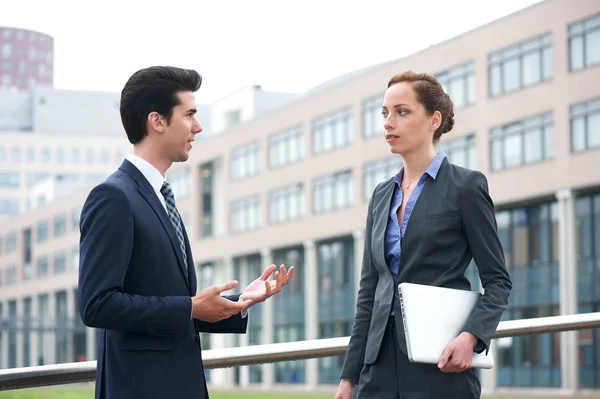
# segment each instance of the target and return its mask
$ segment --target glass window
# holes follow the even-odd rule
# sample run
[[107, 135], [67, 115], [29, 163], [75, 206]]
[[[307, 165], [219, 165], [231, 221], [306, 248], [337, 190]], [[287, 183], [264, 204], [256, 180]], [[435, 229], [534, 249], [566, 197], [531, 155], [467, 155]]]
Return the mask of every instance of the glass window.
[[495, 171], [550, 159], [554, 156], [553, 119], [553, 113], [549, 112], [544, 114], [534, 116], [515, 122], [514, 122], [492, 129], [490, 134], [491, 152], [490, 165], [491, 169]]
[[302, 184], [299, 184], [282, 188], [272, 191], [269, 196], [269, 215], [270, 223], [281, 223], [287, 221], [296, 219], [300, 217], [304, 214], [303, 197], [303, 188]]
[[237, 200], [232, 202], [230, 213], [230, 227], [232, 232], [240, 232], [248, 230], [255, 229], [260, 227], [262, 218], [261, 213], [260, 198], [258, 195]]
[[570, 107], [571, 143], [571, 150], [574, 152], [584, 151], [588, 149], [600, 147], [600, 98], [595, 99], [576, 104]]
[[444, 152], [447, 156], [450, 162], [459, 166], [471, 169], [476, 169], [476, 151], [475, 134], [454, 139], [450, 139], [442, 138], [438, 144], [438, 150]]
[[569, 33], [569, 66], [571, 71], [575, 71], [589, 67], [600, 63], [600, 13], [584, 20], [575, 22], [569, 25], [568, 29]]
[[396, 175], [402, 166], [402, 158], [398, 156], [390, 156], [385, 158], [376, 160], [365, 164], [363, 168], [363, 198], [365, 201], [369, 201], [377, 185], [381, 182]]
[[312, 122], [313, 148], [313, 153], [321, 153], [346, 146], [352, 142], [352, 109], [349, 107], [316, 119]]
[[296, 162], [304, 158], [304, 136], [302, 132], [302, 128], [300, 126], [281, 131], [272, 135], [269, 139], [269, 165], [271, 168], [278, 167]]
[[353, 193], [352, 170], [347, 170], [329, 175], [320, 177], [314, 180], [313, 187], [313, 208], [315, 213], [329, 212], [335, 209], [343, 208], [352, 205], [353, 201]]
[[230, 161], [230, 175], [232, 180], [243, 179], [258, 174], [260, 171], [261, 164], [260, 159], [260, 142], [253, 142], [238, 147], [232, 150]]
[[453, 101], [456, 108], [461, 108], [475, 103], [475, 66], [474, 62], [470, 62], [440, 73], [435, 76], [437, 78]]
[[509, 92], [536, 84], [553, 78], [552, 41], [552, 36], [548, 33], [492, 53], [488, 55], [489, 73], [489, 79], [490, 83], [489, 92], [490, 97], [494, 97], [504, 93]]

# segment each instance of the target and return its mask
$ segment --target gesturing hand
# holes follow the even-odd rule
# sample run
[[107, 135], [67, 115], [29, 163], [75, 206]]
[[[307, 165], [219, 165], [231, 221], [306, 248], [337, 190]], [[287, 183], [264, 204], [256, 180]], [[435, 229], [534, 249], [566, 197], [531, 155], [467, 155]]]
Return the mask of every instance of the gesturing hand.
[[294, 265], [286, 272], [286, 267], [282, 264], [280, 267], [280, 271], [275, 272], [275, 280], [267, 280], [276, 269], [277, 265], [273, 264], [266, 269], [261, 276], [248, 285], [240, 297], [240, 300], [250, 299], [253, 305], [264, 301], [268, 298], [279, 293], [284, 286], [288, 284], [293, 275], [294, 269]]
[[478, 339], [476, 336], [468, 332], [463, 332], [448, 344], [438, 363], [438, 368], [440, 368], [442, 372], [453, 372], [457, 373], [465, 370], [471, 368], [472, 362], [473, 351]]
[[217, 322], [221, 320], [226, 319], [232, 316], [248, 309], [252, 302], [251, 300], [241, 300], [237, 302], [232, 301], [221, 296], [222, 292], [230, 290], [238, 286], [238, 281], [232, 281], [223, 284], [209, 287], [199, 292], [196, 296], [192, 297], [192, 316], [196, 319], [209, 322]]

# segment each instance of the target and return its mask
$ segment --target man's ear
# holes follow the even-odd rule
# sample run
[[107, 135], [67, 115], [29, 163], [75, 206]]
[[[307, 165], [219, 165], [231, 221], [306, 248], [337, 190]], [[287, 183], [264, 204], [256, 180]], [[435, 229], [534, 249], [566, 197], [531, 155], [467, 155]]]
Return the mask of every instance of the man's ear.
[[165, 131], [166, 125], [166, 121], [164, 117], [157, 112], [151, 112], [148, 116], [147, 124], [148, 122], [148, 127], [157, 132], [162, 133]]

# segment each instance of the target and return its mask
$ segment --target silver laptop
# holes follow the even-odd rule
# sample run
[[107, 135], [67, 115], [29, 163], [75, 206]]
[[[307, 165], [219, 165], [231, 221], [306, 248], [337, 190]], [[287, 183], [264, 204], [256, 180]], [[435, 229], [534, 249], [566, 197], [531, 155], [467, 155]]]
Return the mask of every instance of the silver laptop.
[[[410, 283], [400, 283], [398, 288], [406, 339], [408, 357], [411, 362], [437, 364], [445, 349], [450, 342], [460, 334], [481, 294], [477, 292], [446, 288]], [[491, 347], [486, 356], [485, 350], [482, 354], [473, 353], [472, 366], [476, 368], [491, 369], [494, 364]]]

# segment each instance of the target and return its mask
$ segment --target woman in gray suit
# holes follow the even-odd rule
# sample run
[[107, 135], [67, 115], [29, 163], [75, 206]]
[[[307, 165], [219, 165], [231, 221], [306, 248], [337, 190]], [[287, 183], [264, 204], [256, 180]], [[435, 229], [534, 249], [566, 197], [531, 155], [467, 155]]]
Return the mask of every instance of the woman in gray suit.
[[[451, 164], [443, 152], [437, 152], [435, 145], [442, 135], [452, 130], [454, 123], [453, 103], [437, 80], [431, 75], [406, 72], [395, 76], [389, 81], [382, 108], [385, 138], [392, 153], [401, 155], [405, 164], [396, 176], [381, 183], [376, 187], [369, 204], [360, 284], [354, 324], [336, 399], [363, 398], [392, 399], [472, 399], [480, 397], [481, 385], [471, 365], [473, 352], [487, 351], [492, 337], [507, 305], [512, 285], [506, 269], [502, 247], [498, 236], [493, 202], [488, 193], [487, 180], [483, 174]], [[485, 291], [460, 334], [448, 346], [437, 365], [412, 363], [408, 361], [399, 302], [396, 287], [401, 281], [467, 290], [472, 289], [464, 273], [473, 258]]]

